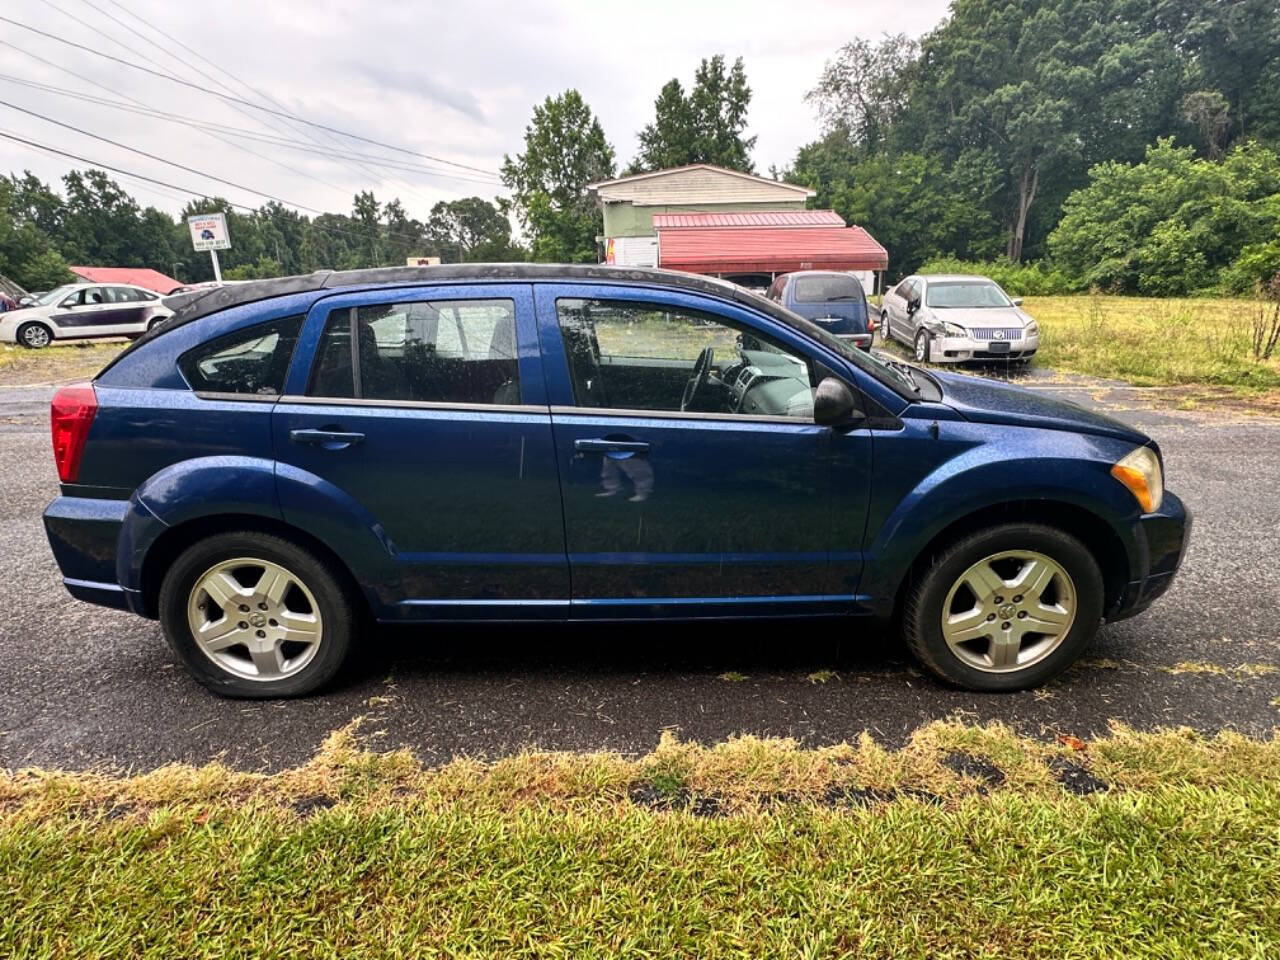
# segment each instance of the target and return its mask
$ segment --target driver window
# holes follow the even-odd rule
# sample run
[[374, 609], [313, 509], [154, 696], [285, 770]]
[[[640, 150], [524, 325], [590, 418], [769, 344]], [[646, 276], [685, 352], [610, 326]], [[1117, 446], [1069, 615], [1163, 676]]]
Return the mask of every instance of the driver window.
[[577, 405], [586, 407], [812, 419], [814, 371], [808, 360], [749, 329], [717, 315], [664, 305], [627, 301], [558, 299], [557, 313]]

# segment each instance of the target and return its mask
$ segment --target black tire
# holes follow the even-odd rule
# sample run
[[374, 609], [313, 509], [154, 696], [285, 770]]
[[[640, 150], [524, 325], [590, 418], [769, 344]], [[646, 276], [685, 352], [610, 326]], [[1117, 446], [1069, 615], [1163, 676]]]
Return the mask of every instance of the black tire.
[[30, 349], [38, 349], [48, 346], [54, 339], [53, 331], [45, 324], [33, 321], [24, 323], [17, 328], [15, 335], [17, 342], [24, 347]]
[[921, 328], [916, 333], [914, 340], [914, 358], [919, 362], [929, 362], [931, 358], [931, 339], [928, 333], [925, 329]]
[[161, 325], [168, 317], [158, 317], [150, 320], [146, 328], [147, 332], [151, 332]]
[[[922, 665], [942, 680], [964, 689], [986, 692], [1015, 691], [1040, 685], [1067, 669], [1092, 641], [1101, 623], [1105, 590], [1102, 574], [1094, 557], [1080, 541], [1056, 528], [1036, 524], [1012, 523], [996, 526], [956, 541], [931, 557], [923, 558], [929, 569], [909, 586], [903, 609], [902, 627], [905, 643]], [[968, 665], [949, 647], [943, 636], [942, 620], [943, 606], [952, 587], [971, 566], [1002, 551], [1031, 550], [1051, 558], [1066, 571], [1074, 585], [1077, 609], [1070, 627], [1058, 646], [1040, 660], [1009, 672], [988, 672]]]
[[[214, 693], [231, 698], [259, 699], [301, 696], [318, 690], [333, 679], [344, 663], [361, 620], [348, 578], [325, 560], [277, 535], [248, 531], [215, 534], [188, 547], [170, 567], [161, 584], [158, 606], [161, 624], [167, 641], [199, 682]], [[204, 573], [219, 562], [243, 557], [262, 560], [283, 566], [296, 576], [314, 596], [322, 624], [319, 648], [311, 660], [294, 673], [277, 680], [247, 679], [225, 669], [197, 645], [187, 618], [187, 607], [193, 588]]]

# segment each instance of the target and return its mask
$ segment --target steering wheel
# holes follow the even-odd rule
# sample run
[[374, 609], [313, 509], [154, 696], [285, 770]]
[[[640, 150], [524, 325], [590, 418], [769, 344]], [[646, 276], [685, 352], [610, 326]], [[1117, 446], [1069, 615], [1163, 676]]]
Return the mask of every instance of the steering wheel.
[[712, 347], [708, 346], [701, 351], [695, 363], [693, 372], [684, 389], [680, 408], [682, 412], [687, 410], [691, 405], [699, 390], [708, 380], [714, 359], [714, 352]]

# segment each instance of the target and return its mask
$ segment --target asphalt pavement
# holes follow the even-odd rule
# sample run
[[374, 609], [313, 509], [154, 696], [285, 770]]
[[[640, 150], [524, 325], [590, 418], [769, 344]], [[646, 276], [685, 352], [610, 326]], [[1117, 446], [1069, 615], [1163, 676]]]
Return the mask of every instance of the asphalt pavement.
[[231, 702], [206, 693], [176, 662], [154, 622], [76, 602], [65, 593], [43, 534], [39, 514], [57, 490], [46, 419], [50, 387], [0, 387], [0, 553], [6, 560], [0, 587], [0, 766], [142, 770], [173, 762], [223, 761], [241, 769], [277, 769], [307, 760], [329, 732], [360, 716], [379, 747], [409, 746], [427, 763], [461, 755], [495, 757], [525, 748], [646, 752], [669, 727], [683, 737], [711, 743], [739, 733], [794, 737], [811, 746], [851, 739], [866, 731], [887, 744], [901, 744], [919, 724], [955, 715], [973, 721], [1002, 720], [1029, 736], [1095, 735], [1115, 720], [1140, 728], [1186, 725], [1208, 733], [1227, 728], [1262, 737], [1280, 723], [1280, 421], [1230, 414], [1160, 409], [1160, 393], [1079, 380], [1035, 385], [1118, 415], [1153, 434], [1164, 450], [1168, 482], [1197, 517], [1191, 549], [1174, 587], [1153, 609], [1136, 619], [1104, 627], [1082, 664], [1040, 691], [982, 696], [948, 689], [915, 669], [896, 640], [841, 622], [798, 621], [676, 627], [510, 626], [378, 630], [335, 689], [301, 701]]

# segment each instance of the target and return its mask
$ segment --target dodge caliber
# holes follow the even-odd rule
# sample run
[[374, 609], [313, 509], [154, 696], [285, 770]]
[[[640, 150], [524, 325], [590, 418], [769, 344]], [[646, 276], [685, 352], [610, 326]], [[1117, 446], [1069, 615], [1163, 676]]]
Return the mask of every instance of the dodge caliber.
[[159, 620], [168, 643], [200, 682], [224, 696], [271, 697], [307, 694], [332, 680], [368, 623], [829, 617], [850, 641], [892, 623], [921, 664], [947, 682], [977, 691], [1013, 690], [1040, 684], [1072, 664], [1103, 623], [1139, 614], [1168, 588], [1183, 555], [1191, 522], [1179, 498], [1164, 489], [1160, 449], [1140, 431], [1068, 403], [992, 381], [929, 371], [872, 356], [777, 304], [720, 281], [660, 271], [587, 266], [472, 265], [322, 273], [195, 292], [90, 382], [61, 388], [51, 403], [53, 449], [62, 489], [43, 517], [66, 588], [77, 598]]

